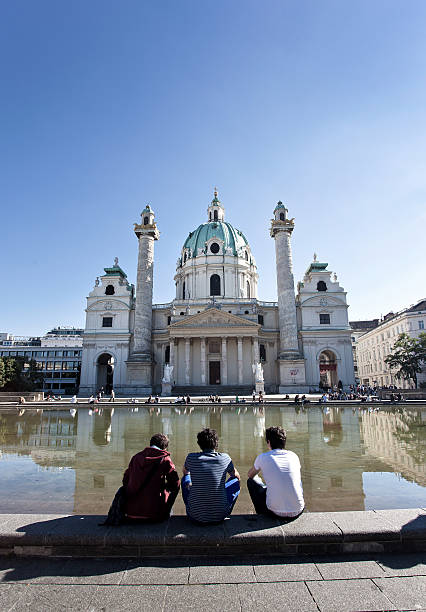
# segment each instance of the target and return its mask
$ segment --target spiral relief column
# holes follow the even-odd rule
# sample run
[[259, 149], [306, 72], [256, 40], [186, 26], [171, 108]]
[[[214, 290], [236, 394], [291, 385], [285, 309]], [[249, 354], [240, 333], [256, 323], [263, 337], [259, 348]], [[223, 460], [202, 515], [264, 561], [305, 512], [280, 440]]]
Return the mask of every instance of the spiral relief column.
[[136, 393], [152, 393], [152, 368], [153, 364], [152, 351], [152, 307], [154, 252], [154, 241], [159, 239], [159, 232], [156, 225], [152, 209], [147, 205], [141, 214], [141, 224], [134, 224], [134, 230], [139, 242], [135, 310], [135, 319], [133, 341], [133, 349], [127, 362], [128, 383]]
[[305, 362], [299, 351], [296, 306], [292, 265], [291, 240], [291, 235], [294, 229], [294, 219], [287, 219], [287, 208], [279, 201], [274, 211], [270, 233], [275, 241], [278, 303], [278, 310], [280, 337], [279, 351], [278, 355], [280, 376], [279, 387], [280, 393], [296, 392], [305, 390]]

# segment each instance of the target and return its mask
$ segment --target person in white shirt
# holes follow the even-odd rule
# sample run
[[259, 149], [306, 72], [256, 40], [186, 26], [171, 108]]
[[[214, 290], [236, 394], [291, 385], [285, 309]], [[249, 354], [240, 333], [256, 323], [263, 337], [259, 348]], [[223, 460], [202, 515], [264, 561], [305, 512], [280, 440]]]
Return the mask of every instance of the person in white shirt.
[[[293, 451], [285, 450], [286, 440], [286, 431], [280, 426], [266, 428], [266, 441], [269, 450], [256, 457], [253, 467], [249, 470], [247, 484], [250, 495], [257, 514], [267, 514], [280, 517], [297, 518], [304, 510], [304, 500], [301, 479], [301, 470], [299, 458]], [[257, 475], [261, 471], [264, 481]]]

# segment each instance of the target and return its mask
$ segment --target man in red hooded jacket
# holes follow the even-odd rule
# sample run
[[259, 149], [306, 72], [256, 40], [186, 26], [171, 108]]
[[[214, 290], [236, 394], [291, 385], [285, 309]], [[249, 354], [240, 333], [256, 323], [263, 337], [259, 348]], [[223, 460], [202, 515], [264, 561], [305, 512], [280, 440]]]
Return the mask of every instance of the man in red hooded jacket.
[[126, 494], [126, 515], [128, 519], [141, 519], [155, 521], [161, 521], [168, 518], [172, 507], [178, 493], [180, 486], [179, 476], [167, 450], [169, 441], [166, 435], [159, 433], [151, 437], [150, 446], [133, 456], [123, 477], [123, 483]]

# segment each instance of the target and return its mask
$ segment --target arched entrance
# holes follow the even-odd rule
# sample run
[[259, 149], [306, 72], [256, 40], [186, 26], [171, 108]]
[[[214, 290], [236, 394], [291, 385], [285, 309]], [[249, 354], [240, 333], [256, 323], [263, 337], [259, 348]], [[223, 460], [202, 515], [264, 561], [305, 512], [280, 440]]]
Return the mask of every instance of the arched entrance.
[[110, 393], [113, 386], [114, 363], [114, 359], [112, 355], [107, 353], [103, 353], [98, 357], [96, 369], [97, 369], [96, 386], [96, 390], [100, 390], [102, 386], [106, 393]]
[[337, 387], [338, 382], [337, 365], [337, 361], [336, 356], [333, 351], [328, 349], [323, 351], [322, 351], [319, 357], [320, 382], [320, 386], [325, 389], [330, 388]]

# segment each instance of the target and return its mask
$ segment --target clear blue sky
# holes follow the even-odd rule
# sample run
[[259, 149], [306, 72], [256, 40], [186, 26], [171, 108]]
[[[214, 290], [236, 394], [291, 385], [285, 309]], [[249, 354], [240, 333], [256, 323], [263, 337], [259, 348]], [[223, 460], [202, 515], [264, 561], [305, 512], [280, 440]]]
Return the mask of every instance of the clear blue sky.
[[426, 4], [425, 0], [329, 1], [178, 0], [157, 2], [94, 0], [18, 0], [0, 3], [0, 183], [3, 289], [0, 304], [0, 330], [20, 334], [40, 334], [55, 325], [84, 325], [85, 299], [97, 276], [117, 257], [133, 283], [136, 275], [137, 242], [132, 229], [147, 201], [153, 206], [162, 238], [156, 245], [154, 300], [161, 303], [173, 299], [175, 263], [187, 234], [206, 219], [206, 209], [216, 184], [228, 219], [246, 234], [258, 264], [260, 300], [276, 300], [274, 245], [269, 235], [270, 218], [277, 199], [283, 200], [296, 220], [293, 242], [295, 282], [301, 278], [315, 251], [335, 271], [348, 294], [351, 319], [371, 318], [407, 306], [426, 295], [425, 255], [426, 197]]

